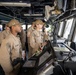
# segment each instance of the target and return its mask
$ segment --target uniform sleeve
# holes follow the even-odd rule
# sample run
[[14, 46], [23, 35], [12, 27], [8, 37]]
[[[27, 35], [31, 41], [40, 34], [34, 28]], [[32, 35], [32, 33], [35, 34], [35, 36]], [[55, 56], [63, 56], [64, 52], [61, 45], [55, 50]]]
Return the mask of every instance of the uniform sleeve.
[[1, 45], [1, 40], [2, 42], [1, 35], [1, 31], [0, 34], [0, 47]]
[[30, 46], [33, 48], [38, 48], [39, 46], [39, 45], [36, 41], [34, 33], [33, 32], [30, 36]]
[[13, 70], [10, 59], [10, 55], [9, 51], [10, 49], [7, 42], [5, 41], [7, 40], [3, 40], [2, 43], [0, 50], [0, 63], [3, 68], [5, 72], [11, 72]]
[[27, 37], [30, 37], [31, 34], [30, 31], [31, 33], [30, 29], [30, 27], [27, 31]]
[[2, 42], [2, 41], [4, 38], [3, 34], [4, 33], [0, 32], [0, 46]]
[[25, 45], [26, 39], [26, 35], [24, 30], [23, 29], [20, 35], [20, 38], [22, 46], [22, 49], [25, 49]]
[[48, 34], [45, 34], [44, 32], [44, 40], [49, 40]]

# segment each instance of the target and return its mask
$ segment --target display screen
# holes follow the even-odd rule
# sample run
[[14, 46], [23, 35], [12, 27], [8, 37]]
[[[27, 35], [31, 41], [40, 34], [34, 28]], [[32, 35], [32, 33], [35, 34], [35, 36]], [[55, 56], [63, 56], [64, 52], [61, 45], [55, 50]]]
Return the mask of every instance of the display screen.
[[48, 51], [46, 52], [40, 57], [39, 61], [39, 65], [40, 65], [48, 59], [52, 54], [53, 53], [49, 53]]
[[[39, 65], [40, 65], [46, 61], [47, 61], [47, 59], [53, 56], [54, 56], [54, 51], [52, 46], [50, 42], [51, 41], [47, 41], [47, 44], [44, 49], [45, 51], [45, 52], [39, 59]], [[53, 59], [53, 58], [52, 57], [52, 59]]]
[[24, 67], [34, 67], [35, 65], [35, 61], [31, 60], [27, 61], [26, 62], [23, 66]]

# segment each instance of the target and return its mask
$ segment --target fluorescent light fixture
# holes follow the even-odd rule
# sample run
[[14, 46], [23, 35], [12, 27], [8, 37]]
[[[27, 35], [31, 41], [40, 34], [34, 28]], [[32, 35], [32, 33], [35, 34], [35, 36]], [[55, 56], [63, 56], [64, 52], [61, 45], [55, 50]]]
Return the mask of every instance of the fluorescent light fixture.
[[42, 16], [44, 14], [24, 14], [24, 16]]
[[31, 4], [29, 3], [25, 3], [13, 2], [0, 2], [0, 6], [18, 6], [27, 7], [31, 7]]
[[29, 14], [24, 14], [24, 16], [32, 16]]
[[44, 17], [37, 17], [34, 19], [42, 19], [43, 21]]

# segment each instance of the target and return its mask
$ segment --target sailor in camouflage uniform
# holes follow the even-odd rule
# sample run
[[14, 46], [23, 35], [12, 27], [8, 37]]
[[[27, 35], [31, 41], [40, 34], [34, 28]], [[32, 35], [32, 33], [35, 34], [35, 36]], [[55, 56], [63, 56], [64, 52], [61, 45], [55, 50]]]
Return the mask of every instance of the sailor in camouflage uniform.
[[2, 43], [0, 51], [0, 63], [4, 70], [6, 75], [17, 75], [18, 70], [20, 65], [12, 66], [12, 61], [18, 58], [21, 58], [22, 56], [22, 51], [20, 39], [17, 35], [17, 33], [21, 32], [21, 25], [18, 20], [14, 19], [13, 19], [8, 23], [10, 24], [8, 24], [10, 28], [10, 32], [11, 32], [7, 38], [2, 41]]
[[[42, 49], [40, 48], [43, 47], [45, 45], [46, 45], [45, 39], [46, 40], [44, 37], [46, 35], [47, 37], [47, 33], [41, 31], [44, 25], [44, 22], [41, 20], [36, 20], [35, 23], [36, 27], [34, 31], [32, 32], [30, 38], [31, 36], [30, 41], [30, 45], [32, 48], [32, 55], [38, 50]], [[47, 40], [48, 40], [48, 39], [47, 38]]]

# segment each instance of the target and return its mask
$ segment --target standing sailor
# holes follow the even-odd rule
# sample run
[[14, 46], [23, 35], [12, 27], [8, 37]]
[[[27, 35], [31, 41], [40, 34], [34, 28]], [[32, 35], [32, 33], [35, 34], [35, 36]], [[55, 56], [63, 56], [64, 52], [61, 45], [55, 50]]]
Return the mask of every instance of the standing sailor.
[[2, 43], [0, 51], [0, 63], [4, 70], [6, 75], [17, 75], [18, 70], [20, 66], [20, 64], [16, 64], [18, 65], [14, 64], [14, 60], [15, 62], [16, 60], [21, 58], [22, 56], [22, 51], [21, 44], [19, 36], [16, 35], [20, 32], [21, 32], [21, 25], [18, 20], [14, 19], [12, 19], [9, 23], [8, 25], [10, 29], [10, 33], [11, 32], [7, 38], [2, 41]]
[[[41, 31], [43, 29], [44, 23], [42, 20], [36, 20], [35, 23], [35, 27], [36, 27], [34, 31], [32, 32], [30, 38], [31, 36], [30, 41], [30, 45], [32, 48], [32, 55], [37, 51], [41, 49], [41, 46], [42, 48], [45, 44], [46, 46], [46, 43], [44, 37], [45, 34]], [[46, 35], [47, 35], [47, 34], [46, 33]]]

